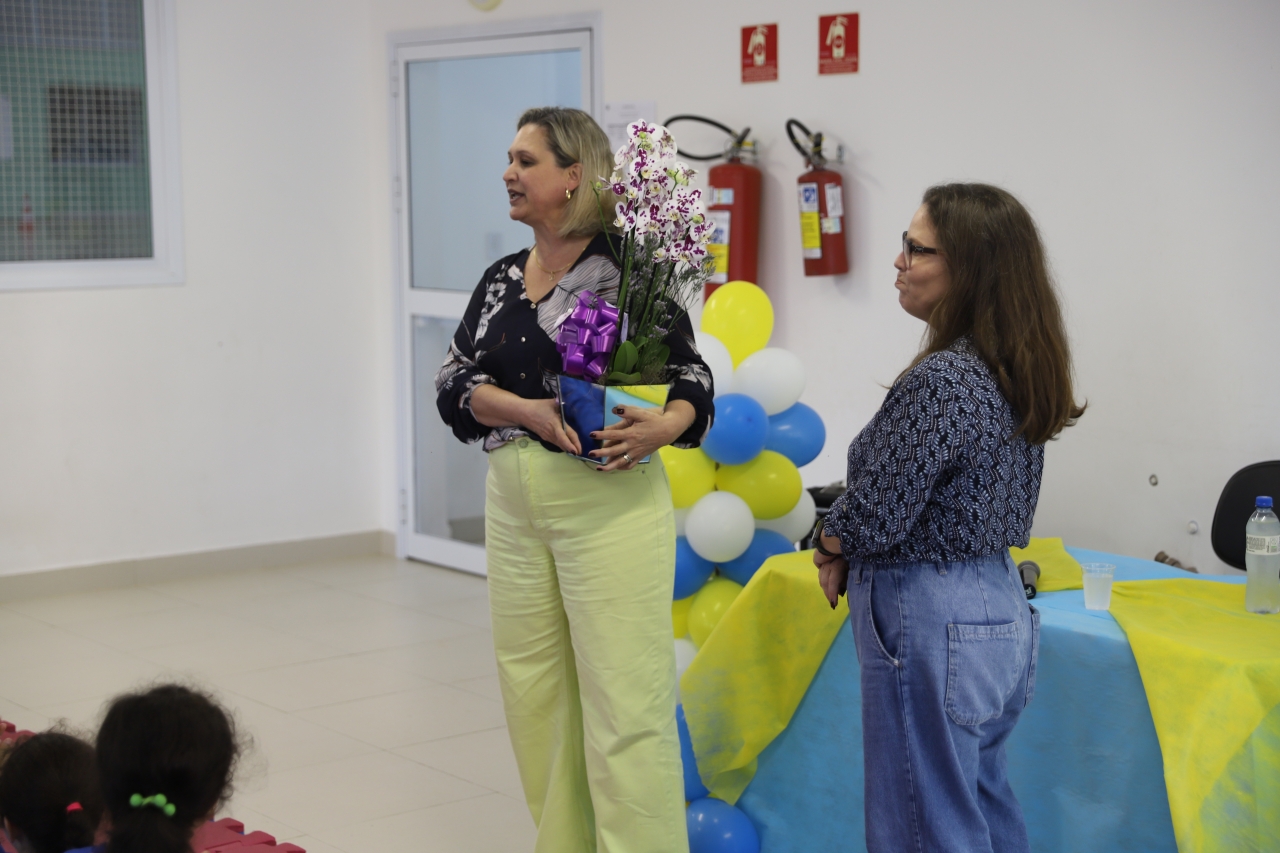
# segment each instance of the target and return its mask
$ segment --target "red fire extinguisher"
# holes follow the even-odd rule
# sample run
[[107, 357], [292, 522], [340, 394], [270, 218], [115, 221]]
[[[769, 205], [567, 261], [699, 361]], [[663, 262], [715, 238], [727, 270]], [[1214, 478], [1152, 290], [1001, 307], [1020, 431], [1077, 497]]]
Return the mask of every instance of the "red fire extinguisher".
[[[823, 133], [813, 134], [798, 120], [788, 119], [785, 131], [795, 147], [805, 159], [810, 169], [798, 178], [801, 236], [806, 276], [840, 275], [848, 272], [849, 266], [845, 230], [845, 217], [842, 175], [826, 168], [827, 160], [822, 151]], [[797, 140], [793, 128], [798, 128], [807, 140], [807, 148]]]
[[705, 287], [705, 296], [709, 296], [720, 284], [741, 280], [758, 284], [758, 246], [762, 179], [761, 172], [753, 163], [756, 153], [754, 142], [748, 139], [749, 127], [737, 132], [719, 122], [698, 115], [677, 115], [666, 120], [665, 125], [684, 120], [698, 121], [720, 129], [731, 137], [720, 155], [696, 155], [682, 150], [681, 156], [691, 160], [706, 161], [723, 159], [727, 161], [714, 166], [708, 171], [707, 213], [715, 227], [710, 248], [716, 263], [713, 273]]

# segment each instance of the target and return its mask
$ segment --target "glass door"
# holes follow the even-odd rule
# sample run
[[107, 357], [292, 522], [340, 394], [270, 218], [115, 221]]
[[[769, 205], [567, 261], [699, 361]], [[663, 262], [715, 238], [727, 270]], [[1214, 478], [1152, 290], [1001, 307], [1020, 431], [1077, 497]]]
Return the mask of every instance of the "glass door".
[[563, 19], [485, 35], [471, 30], [408, 35], [393, 39], [393, 97], [398, 160], [393, 178], [397, 220], [397, 294], [400, 524], [396, 548], [402, 556], [484, 574], [484, 499], [487, 458], [480, 446], [460, 443], [442, 422], [437, 409], [434, 378], [471, 295], [484, 270], [495, 261], [532, 243], [528, 227], [510, 220], [502, 175], [519, 115], [529, 107], [550, 105], [576, 107], [598, 114], [598, 22], [588, 19], [575, 26]]

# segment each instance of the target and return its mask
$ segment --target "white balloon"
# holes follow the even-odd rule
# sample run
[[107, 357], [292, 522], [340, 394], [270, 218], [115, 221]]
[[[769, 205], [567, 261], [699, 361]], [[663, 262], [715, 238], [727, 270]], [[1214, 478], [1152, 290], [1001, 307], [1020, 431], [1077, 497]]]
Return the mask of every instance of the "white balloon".
[[697, 647], [688, 637], [675, 640], [677, 703], [681, 702], [679, 684], [681, 678], [692, 662], [698, 651]]
[[726, 345], [713, 335], [702, 331], [695, 331], [695, 343], [703, 360], [711, 370], [716, 397], [732, 391], [734, 370], [732, 358]]
[[734, 371], [733, 392], [747, 395], [758, 401], [769, 415], [781, 413], [796, 403], [804, 391], [806, 383], [805, 368], [799, 357], [785, 349], [770, 347], [758, 351], [746, 357]]
[[772, 530], [780, 533], [793, 542], [797, 542], [805, 537], [813, 528], [816, 517], [816, 505], [814, 499], [807, 489], [802, 489], [800, 497], [795, 507], [785, 515], [775, 519], [764, 520], [756, 519], [756, 528]]
[[676, 531], [677, 536], [685, 536], [687, 519], [691, 508], [675, 508], [674, 515]]
[[755, 527], [753, 515], [747, 503], [735, 494], [722, 491], [713, 491], [701, 498], [691, 509], [686, 521], [686, 536], [689, 544], [698, 555], [714, 563], [725, 563], [743, 554], [751, 543]]

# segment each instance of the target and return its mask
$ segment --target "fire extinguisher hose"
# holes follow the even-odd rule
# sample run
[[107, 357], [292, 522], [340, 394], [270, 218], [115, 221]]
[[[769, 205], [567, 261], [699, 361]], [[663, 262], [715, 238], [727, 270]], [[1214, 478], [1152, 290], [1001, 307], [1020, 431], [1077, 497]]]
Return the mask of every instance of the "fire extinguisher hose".
[[693, 121], [703, 123], [716, 128], [729, 135], [732, 139], [721, 153], [709, 155], [700, 155], [681, 150], [681, 156], [696, 161], [711, 161], [726, 158], [733, 159], [734, 155], [741, 149], [750, 131], [750, 126], [739, 132], [715, 120], [702, 116], [691, 114], [680, 114], [669, 118], [662, 123], [669, 128], [672, 123], [679, 121]]
[[[826, 157], [822, 154], [823, 138], [823, 133], [812, 134], [803, 123], [796, 119], [789, 119], [786, 123], [786, 133], [795, 148], [809, 164], [812, 169], [819, 170], [823, 169], [827, 162]], [[810, 146], [806, 149], [796, 137], [794, 128], [798, 128], [808, 142]]]

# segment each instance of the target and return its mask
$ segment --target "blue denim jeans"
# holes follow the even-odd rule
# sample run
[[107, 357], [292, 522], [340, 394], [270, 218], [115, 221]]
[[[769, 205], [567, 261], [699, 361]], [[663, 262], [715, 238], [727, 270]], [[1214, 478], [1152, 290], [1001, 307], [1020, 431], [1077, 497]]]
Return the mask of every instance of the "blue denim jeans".
[[1039, 614], [1029, 606], [1014, 562], [1005, 554], [957, 562], [895, 564], [851, 563], [848, 590], [851, 620], [860, 665], [865, 769], [866, 846], [869, 853], [1024, 853], [1030, 849], [1022, 812], [1006, 777], [1005, 742], [1033, 693], [1039, 636]]

